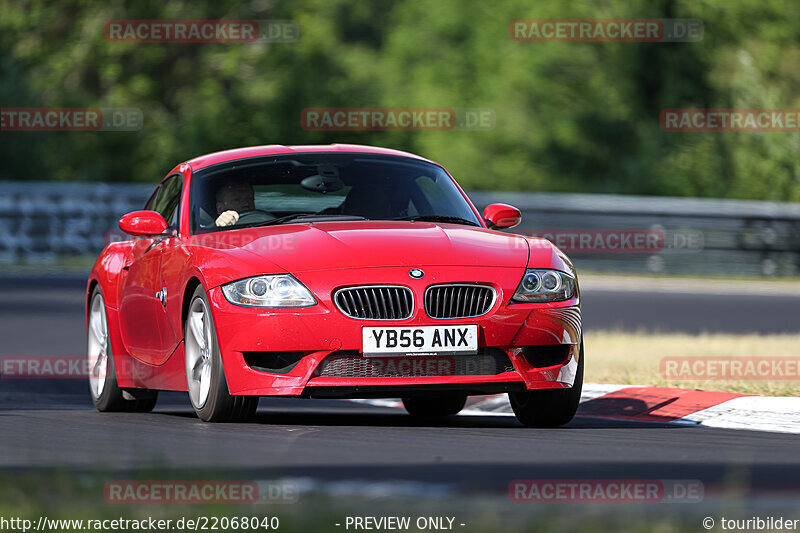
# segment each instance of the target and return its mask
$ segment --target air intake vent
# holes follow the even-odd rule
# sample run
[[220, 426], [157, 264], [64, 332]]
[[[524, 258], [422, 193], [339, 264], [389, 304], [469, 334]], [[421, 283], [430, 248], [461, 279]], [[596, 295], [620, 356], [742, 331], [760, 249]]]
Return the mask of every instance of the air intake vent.
[[485, 285], [463, 284], [434, 285], [427, 289], [425, 295], [425, 306], [426, 312], [431, 318], [442, 319], [476, 317], [486, 314], [491, 309], [495, 302], [496, 294], [493, 288]]
[[317, 368], [314, 375], [320, 377], [355, 378], [425, 377], [440, 376], [493, 375], [514, 371], [514, 367], [506, 353], [496, 348], [482, 348], [477, 355], [463, 356], [418, 356], [366, 357], [357, 352], [351, 351], [333, 352], [324, 359]]
[[400, 286], [362, 286], [341, 289], [335, 292], [334, 301], [339, 310], [347, 316], [351, 318], [370, 320], [402, 320], [411, 317], [413, 310], [413, 293], [409, 288]]

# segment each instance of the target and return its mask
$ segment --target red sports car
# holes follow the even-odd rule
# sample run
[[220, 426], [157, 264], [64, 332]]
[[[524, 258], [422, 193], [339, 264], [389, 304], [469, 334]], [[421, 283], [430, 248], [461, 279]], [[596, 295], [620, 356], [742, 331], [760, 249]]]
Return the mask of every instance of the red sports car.
[[195, 158], [174, 168], [157, 187], [143, 210], [123, 215], [118, 226], [133, 239], [107, 245], [94, 265], [87, 286], [87, 322], [91, 396], [99, 411], [148, 411], [154, 407], [159, 390], [187, 391], [198, 417], [206, 421], [244, 420], [254, 413], [260, 396], [331, 398], [400, 397], [411, 416], [436, 417], [452, 415], [463, 409], [467, 396], [507, 392], [516, 415], [524, 425], [544, 427], [569, 423], [578, 406], [583, 378], [580, 296], [576, 275], [570, 260], [549, 241], [495, 231], [517, 225], [522, 218], [516, 207], [492, 203], [480, 214], [446, 170], [434, 162], [400, 151], [355, 145], [295, 146], [272, 145], [231, 150]]

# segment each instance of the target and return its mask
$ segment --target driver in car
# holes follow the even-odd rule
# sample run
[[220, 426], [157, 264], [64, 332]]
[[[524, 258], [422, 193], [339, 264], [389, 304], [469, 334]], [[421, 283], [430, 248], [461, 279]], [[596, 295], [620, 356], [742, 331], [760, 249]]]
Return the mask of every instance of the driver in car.
[[238, 221], [241, 213], [255, 210], [255, 197], [254, 190], [251, 184], [244, 182], [226, 184], [220, 187], [216, 194], [216, 208], [219, 215], [215, 222], [216, 226], [220, 227], [233, 225]]

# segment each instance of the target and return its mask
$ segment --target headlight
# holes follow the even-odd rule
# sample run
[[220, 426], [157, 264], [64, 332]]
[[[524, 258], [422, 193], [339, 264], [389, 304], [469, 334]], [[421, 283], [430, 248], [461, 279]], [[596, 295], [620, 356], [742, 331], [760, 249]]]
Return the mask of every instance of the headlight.
[[572, 298], [575, 287], [575, 280], [567, 274], [556, 270], [534, 269], [527, 269], [523, 278], [513, 296], [511, 301], [528, 303], [533, 302], [549, 302], [565, 300]]
[[230, 283], [222, 286], [223, 293], [228, 301], [232, 304], [251, 307], [277, 308], [298, 307], [307, 307], [317, 303], [308, 289], [292, 276], [288, 275], [268, 275], [254, 277]]

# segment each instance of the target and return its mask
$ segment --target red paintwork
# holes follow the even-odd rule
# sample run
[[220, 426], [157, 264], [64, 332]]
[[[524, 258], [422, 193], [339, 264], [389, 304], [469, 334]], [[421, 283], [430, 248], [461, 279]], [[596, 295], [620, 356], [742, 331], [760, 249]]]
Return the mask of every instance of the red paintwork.
[[167, 222], [164, 219], [158, 212], [146, 210], [141, 210], [126, 214], [119, 219], [119, 226], [122, 231], [129, 234], [137, 236], [151, 236], [160, 234], [164, 232], [168, 226]]
[[252, 157], [258, 157], [266, 155], [294, 153], [346, 152], [373, 153], [379, 154], [403, 156], [425, 161], [430, 161], [410, 153], [397, 150], [361, 145], [339, 144], [331, 145], [314, 145], [296, 146], [270, 145], [233, 149], [205, 155], [189, 160], [186, 164], [196, 171], [208, 166], [224, 162]]
[[[569, 387], [573, 383], [581, 334], [580, 293], [565, 303], [508, 304], [526, 268], [552, 268], [575, 274], [570, 260], [549, 241], [461, 225], [397, 221], [350, 221], [299, 223], [190, 235], [188, 200], [192, 171], [221, 162], [270, 154], [337, 151], [380, 153], [422, 158], [393, 150], [351, 145], [285, 147], [274, 145], [239, 149], [199, 157], [177, 166], [169, 174], [182, 173], [184, 180], [180, 225], [176, 236], [143, 237], [107, 245], [96, 262], [89, 277], [89, 292], [98, 284], [105, 298], [112, 348], [120, 387], [186, 390], [183, 348], [183, 313], [186, 296], [198, 282], [205, 288], [213, 314], [229, 389], [232, 394], [271, 395], [301, 395], [316, 387], [520, 382], [530, 389]], [[350, 319], [341, 314], [331, 302], [332, 291], [341, 286], [388, 283], [405, 285], [414, 290], [416, 310], [412, 317], [396, 324], [428, 325], [453, 323], [478, 324], [480, 344], [506, 350], [516, 370], [496, 375], [401, 378], [345, 378], [313, 377], [316, 366], [334, 350], [361, 350], [361, 327], [387, 323]], [[302, 309], [255, 309], [232, 305], [222, 296], [221, 284], [254, 275], [290, 272], [311, 290], [319, 304]], [[444, 282], [481, 282], [493, 285], [499, 296], [492, 311], [482, 317], [463, 320], [435, 320], [427, 317], [422, 307], [425, 286]], [[243, 351], [309, 351], [289, 373], [282, 375], [257, 371], [244, 364]], [[519, 353], [518, 345], [573, 344], [565, 364], [533, 369]], [[501, 222], [520, 213], [512, 207], [499, 204], [486, 214]], [[417, 281], [407, 275], [411, 266], [424, 269], [425, 277]], [[155, 293], [166, 286], [166, 304], [162, 306]]]
[[498, 229], [512, 228], [519, 225], [522, 220], [522, 215], [517, 208], [512, 205], [504, 204], [489, 204], [483, 211], [483, 218], [492, 224]]

